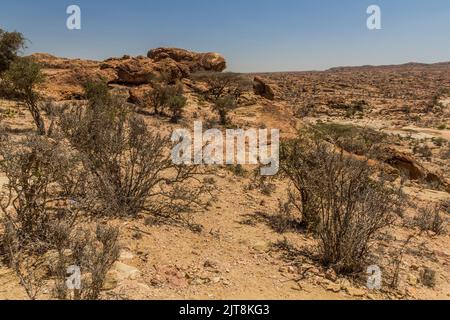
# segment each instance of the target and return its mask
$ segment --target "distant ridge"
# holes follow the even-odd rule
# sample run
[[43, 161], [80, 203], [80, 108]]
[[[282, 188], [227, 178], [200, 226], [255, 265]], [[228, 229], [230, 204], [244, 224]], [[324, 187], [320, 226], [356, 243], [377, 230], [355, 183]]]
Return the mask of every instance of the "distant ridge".
[[450, 68], [450, 61], [448, 62], [442, 62], [427, 64], [428, 63], [423, 63], [411, 62], [403, 64], [391, 65], [373, 65], [353, 66], [349, 66], [335, 67], [325, 70], [325, 72], [353, 71], [361, 70], [362, 71], [366, 71], [372, 69], [378, 69], [376, 70], [385, 69], [425, 69], [442, 68], [442, 67], [446, 68]]

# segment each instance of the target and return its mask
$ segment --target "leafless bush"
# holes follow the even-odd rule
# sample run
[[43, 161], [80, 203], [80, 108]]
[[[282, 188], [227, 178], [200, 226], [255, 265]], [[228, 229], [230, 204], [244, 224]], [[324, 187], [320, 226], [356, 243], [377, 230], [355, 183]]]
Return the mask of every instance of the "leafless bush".
[[63, 196], [57, 182], [64, 179], [70, 172], [70, 159], [61, 145], [44, 137], [29, 137], [19, 143], [3, 142], [0, 149], [0, 170], [7, 176], [6, 195], [0, 200], [0, 207], [3, 217], [4, 223], [8, 226], [7, 230], [14, 232], [18, 238], [18, 245], [38, 253], [45, 251], [51, 229], [52, 220], [62, 215], [76, 216], [76, 208], [66, 205], [70, 199]]
[[24, 289], [27, 295], [31, 300], [35, 300], [42, 291], [45, 285], [45, 278], [46, 272], [42, 270], [45, 260], [42, 256], [38, 256], [31, 251], [21, 243], [22, 239], [22, 236], [12, 223], [7, 221], [3, 220], [4, 234], [2, 237], [2, 251], [8, 261], [8, 263], [19, 279], [21, 285]]
[[445, 200], [447, 201], [442, 201], [440, 206], [442, 209], [442, 211], [450, 215], [450, 200]]
[[[203, 206], [201, 198], [207, 189], [195, 178], [199, 173], [199, 168], [195, 166], [175, 165], [170, 157], [170, 148], [172, 144], [169, 138], [149, 129], [142, 118], [129, 112], [125, 103], [109, 93], [105, 84], [92, 84], [87, 89], [88, 105], [84, 108], [72, 108], [63, 113], [60, 118], [59, 125], [64, 135], [81, 156], [84, 169], [91, 178], [92, 185], [91, 189], [96, 192], [95, 197], [98, 201], [97, 213], [112, 213], [117, 216], [127, 216], [134, 217], [141, 213], [148, 213], [163, 218], [186, 221], [182, 214], [190, 212]], [[190, 183], [197, 186], [192, 188], [185, 187]]]
[[392, 275], [390, 280], [389, 285], [391, 288], [396, 289], [399, 287], [400, 281], [400, 273], [403, 262], [403, 258], [405, 253], [406, 252], [408, 247], [414, 239], [417, 236], [414, 234], [410, 234], [405, 240], [403, 244], [399, 250], [395, 253], [394, 257], [391, 262], [392, 268]]
[[[79, 230], [72, 235], [72, 239], [68, 239], [65, 241], [56, 241], [61, 245], [57, 247], [58, 257], [52, 268], [56, 277], [55, 292], [56, 298], [64, 300], [70, 299], [79, 300], [94, 300], [99, 299], [101, 291], [105, 284], [106, 276], [108, 272], [119, 257], [120, 249], [118, 243], [118, 238], [119, 232], [117, 228], [111, 227], [104, 225], [98, 224], [94, 232], [88, 229], [83, 229]], [[79, 289], [69, 290], [66, 283], [67, 276], [66, 273], [70, 266], [75, 266], [79, 268], [82, 276], [81, 286]], [[62, 227], [60, 234], [63, 238], [70, 234], [66, 228]], [[68, 250], [71, 254], [66, 254]]]
[[42, 136], [32, 136], [19, 141], [13, 142], [2, 141], [0, 152], [0, 169], [7, 177], [6, 193], [2, 195], [0, 203], [2, 225], [4, 230], [1, 240], [3, 253], [10, 266], [15, 272], [30, 299], [36, 299], [41, 291], [49, 283], [49, 274], [56, 277], [55, 294], [60, 299], [68, 298], [65, 284], [67, 267], [74, 265], [80, 266], [90, 277], [82, 291], [76, 292], [73, 297], [77, 299], [97, 299], [106, 273], [117, 258], [117, 230], [99, 226], [96, 238], [81, 237], [73, 230], [83, 230], [80, 225], [80, 215], [89, 213], [89, 202], [82, 203], [85, 199], [75, 185], [66, 190], [65, 184], [74, 181], [70, 177], [75, 170], [70, 151], [61, 143]]
[[302, 219], [309, 229], [315, 232], [319, 238], [322, 260], [324, 264], [333, 266], [337, 272], [352, 272], [360, 270], [362, 264], [367, 255], [370, 243], [379, 230], [392, 224], [395, 212], [399, 211], [401, 204], [401, 191], [389, 188], [382, 177], [376, 177], [374, 171], [366, 161], [357, 160], [335, 151], [334, 147], [319, 140], [311, 140], [307, 138], [303, 138], [286, 143], [282, 148], [281, 163], [281, 169], [283, 173], [292, 183], [296, 191], [293, 196]]
[[421, 279], [420, 277], [421, 283], [430, 288], [434, 288], [436, 285], [436, 271], [429, 268], [425, 268], [421, 273]]
[[437, 235], [440, 235], [446, 232], [446, 225], [444, 220], [441, 216], [440, 212], [442, 207], [438, 206], [430, 206], [419, 208], [418, 215], [414, 219], [414, 225], [418, 227], [422, 231], [429, 231], [433, 232]]

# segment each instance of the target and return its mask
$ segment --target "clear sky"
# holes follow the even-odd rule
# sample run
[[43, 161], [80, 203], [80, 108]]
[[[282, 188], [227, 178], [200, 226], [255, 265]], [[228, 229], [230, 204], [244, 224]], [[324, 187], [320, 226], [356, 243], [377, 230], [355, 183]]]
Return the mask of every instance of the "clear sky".
[[[100, 59], [127, 54], [134, 55], [145, 54], [151, 48], [162, 46], [180, 47], [197, 51], [213, 51], [221, 53], [227, 58], [230, 70], [242, 72], [259, 71], [286, 71], [324, 69], [342, 65], [393, 64], [409, 62], [434, 62], [450, 60], [450, 0], [126, 0], [0, 0], [0, 28], [21, 31], [31, 42], [26, 53], [45, 52], [60, 56]], [[82, 12], [82, 29], [70, 31], [66, 28], [66, 7], [73, 4], [80, 5]], [[366, 26], [367, 15], [366, 10], [370, 4], [380, 5], [382, 12], [382, 30], [369, 31]]]

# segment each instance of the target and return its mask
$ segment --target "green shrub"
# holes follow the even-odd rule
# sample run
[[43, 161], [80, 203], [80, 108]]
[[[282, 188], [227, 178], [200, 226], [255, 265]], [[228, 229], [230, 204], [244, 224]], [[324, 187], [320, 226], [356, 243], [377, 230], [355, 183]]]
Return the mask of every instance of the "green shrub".
[[45, 123], [38, 105], [40, 97], [36, 90], [36, 86], [43, 82], [44, 78], [43, 74], [42, 74], [40, 65], [29, 58], [20, 58], [12, 62], [9, 69], [4, 74], [4, 81], [8, 91], [9, 91], [22, 102], [26, 105], [33, 118], [39, 134], [44, 136], [46, 132]]
[[0, 30], [0, 74], [8, 70], [12, 62], [16, 60], [18, 56], [18, 52], [25, 47], [25, 38], [21, 33], [17, 32], [7, 32], [1, 29]]

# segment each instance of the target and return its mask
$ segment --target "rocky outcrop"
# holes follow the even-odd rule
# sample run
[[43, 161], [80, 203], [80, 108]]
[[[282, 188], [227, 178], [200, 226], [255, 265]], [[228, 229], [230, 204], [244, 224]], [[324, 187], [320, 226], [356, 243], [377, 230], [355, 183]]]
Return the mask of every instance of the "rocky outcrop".
[[179, 64], [180, 69], [190, 72], [190, 73], [200, 71], [208, 71], [221, 72], [226, 69], [226, 61], [223, 56], [217, 53], [198, 53], [176, 48], [158, 48], [149, 51], [147, 57], [156, 62], [162, 62], [173, 61]]
[[450, 192], [450, 183], [438, 174], [430, 171], [423, 166], [415, 160], [412, 156], [394, 149], [392, 148], [386, 148], [383, 153], [382, 158], [385, 163], [398, 170], [400, 174], [411, 180], [423, 181], [433, 185], [440, 189], [447, 190], [445, 191]]
[[152, 86], [148, 85], [143, 85], [138, 87], [130, 88], [129, 91], [129, 95], [128, 102], [137, 105], [142, 106], [140, 107], [145, 106], [146, 102], [146, 96], [153, 90]]
[[258, 76], [257, 75], [254, 79], [254, 86], [253, 84], [255, 94], [256, 94], [270, 100], [274, 100], [275, 98], [275, 93], [271, 85], [268, 84], [266, 80]]
[[40, 86], [40, 90], [46, 98], [52, 99], [57, 101], [64, 100], [73, 100], [82, 99], [83, 93], [83, 84], [88, 81], [104, 81], [109, 82], [114, 80], [118, 77], [114, 69], [100, 69], [100, 62], [87, 60], [61, 58], [46, 54], [33, 54], [31, 57], [41, 65], [43, 73], [45, 77], [45, 82]]
[[[222, 72], [226, 67], [226, 60], [218, 53], [197, 53], [175, 48], [160, 48], [149, 51], [148, 57], [141, 56], [133, 57], [126, 55], [120, 58], [111, 58], [104, 61], [98, 61], [60, 58], [45, 54], [35, 54], [31, 56], [42, 65], [46, 80], [41, 89], [45, 96], [54, 100], [83, 99], [83, 84], [87, 81], [105, 81], [110, 84], [115, 84], [130, 87], [130, 90], [141, 85], [148, 86], [155, 79], [163, 77], [169, 81], [181, 80], [187, 78], [191, 73], [199, 71], [209, 71]], [[138, 100], [135, 94], [130, 100]], [[137, 93], [143, 90], [134, 90], [133, 93]]]

